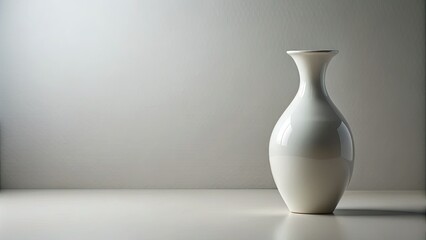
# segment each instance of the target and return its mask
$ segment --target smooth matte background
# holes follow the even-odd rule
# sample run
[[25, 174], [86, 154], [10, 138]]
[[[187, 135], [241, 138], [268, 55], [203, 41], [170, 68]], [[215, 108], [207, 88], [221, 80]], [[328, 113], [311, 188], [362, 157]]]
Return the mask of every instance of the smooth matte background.
[[298, 73], [295, 65], [285, 51], [292, 49], [337, 49], [341, 51], [330, 63], [326, 81], [331, 97], [351, 126], [355, 140], [356, 162], [350, 189], [423, 189], [425, 184], [425, 6], [422, 0], [366, 0], [362, 1], [312, 0], [262, 1], [232, 0], [149, 0], [145, 1], [117, 0], [30, 1], [2, 0], [0, 4], [0, 158], [2, 188], [274, 188], [268, 160], [268, 142], [274, 124], [293, 98], [298, 88]]

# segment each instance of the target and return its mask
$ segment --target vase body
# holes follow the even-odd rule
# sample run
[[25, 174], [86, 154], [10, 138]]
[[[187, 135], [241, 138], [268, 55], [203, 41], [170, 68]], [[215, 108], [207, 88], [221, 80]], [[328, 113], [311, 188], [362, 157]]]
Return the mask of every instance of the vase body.
[[284, 201], [291, 212], [317, 214], [332, 213], [336, 207], [352, 175], [354, 158], [354, 146], [351, 132], [347, 123], [339, 111], [330, 99], [325, 86], [325, 72], [328, 64], [332, 58], [339, 51], [333, 50], [319, 50], [317, 51], [290, 51], [286, 52], [294, 59], [299, 71], [300, 81], [299, 89], [295, 97], [278, 121], [272, 133], [269, 146], [270, 164], [275, 183]]

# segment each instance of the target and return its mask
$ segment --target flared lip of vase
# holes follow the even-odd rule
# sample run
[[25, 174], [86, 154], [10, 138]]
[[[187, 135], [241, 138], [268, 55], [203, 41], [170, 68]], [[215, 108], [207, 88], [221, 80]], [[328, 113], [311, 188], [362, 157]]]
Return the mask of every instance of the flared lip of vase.
[[310, 54], [323, 53], [327, 53], [336, 54], [340, 51], [337, 50], [329, 49], [323, 49], [319, 50], [292, 50], [286, 51], [288, 55], [297, 54]]

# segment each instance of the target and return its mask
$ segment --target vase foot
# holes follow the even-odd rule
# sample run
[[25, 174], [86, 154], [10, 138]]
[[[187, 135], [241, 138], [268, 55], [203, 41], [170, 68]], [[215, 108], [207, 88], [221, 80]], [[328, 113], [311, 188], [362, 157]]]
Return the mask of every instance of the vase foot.
[[293, 214], [297, 214], [312, 215], [333, 215], [334, 210], [332, 211], [327, 211], [321, 212], [323, 211], [316, 212], [312, 212], [296, 211], [291, 211], [291, 210], [289, 211]]

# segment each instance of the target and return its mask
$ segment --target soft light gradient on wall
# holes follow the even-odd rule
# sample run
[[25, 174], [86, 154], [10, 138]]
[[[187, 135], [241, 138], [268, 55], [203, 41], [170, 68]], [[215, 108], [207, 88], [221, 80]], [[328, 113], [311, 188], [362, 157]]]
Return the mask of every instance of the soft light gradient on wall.
[[269, 1], [223, 0], [145, 0], [84, 0], [62, 1], [48, 0], [5, 0], [0, 2], [0, 110], [1, 188], [274, 188], [268, 160], [268, 142], [274, 124], [295, 95], [298, 87], [298, 70], [285, 51], [291, 49], [337, 49], [341, 51], [330, 64], [327, 75], [327, 84], [331, 97], [348, 121], [354, 134], [356, 163], [350, 189], [423, 189], [425, 177], [425, 1], [381, 0], [364, 1], [306, 0]]

